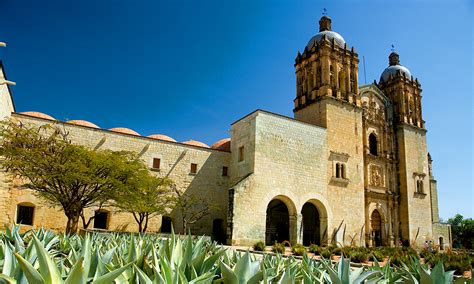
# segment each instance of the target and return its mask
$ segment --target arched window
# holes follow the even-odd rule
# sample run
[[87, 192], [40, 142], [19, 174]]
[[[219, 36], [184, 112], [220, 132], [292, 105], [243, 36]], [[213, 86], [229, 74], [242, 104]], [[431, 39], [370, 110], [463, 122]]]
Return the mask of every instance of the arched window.
[[444, 250], [444, 241], [443, 237], [439, 237], [439, 246], [440, 250]]
[[341, 172], [341, 167], [339, 163], [336, 163], [336, 178], [340, 178], [341, 177], [340, 170]]
[[370, 154], [377, 156], [378, 154], [377, 138], [375, 134], [373, 133], [372, 132], [369, 136], [369, 150]]
[[421, 180], [417, 180], [417, 192], [419, 193], [423, 193], [423, 181]]

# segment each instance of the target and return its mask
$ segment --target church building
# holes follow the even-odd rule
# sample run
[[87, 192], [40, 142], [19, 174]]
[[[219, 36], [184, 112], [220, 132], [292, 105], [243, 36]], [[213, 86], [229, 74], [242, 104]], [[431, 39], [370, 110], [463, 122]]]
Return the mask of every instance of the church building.
[[[388, 58], [388, 65], [381, 73], [379, 81], [369, 85], [359, 86], [358, 79], [359, 58], [353, 46], [349, 47], [342, 36], [332, 30], [330, 17], [324, 15], [319, 22], [319, 32], [313, 36], [295, 60], [296, 94], [293, 100], [293, 118], [258, 109], [231, 124], [230, 137], [221, 140], [210, 146], [198, 141], [179, 142], [163, 134], [142, 135], [128, 128], [103, 129], [93, 123], [83, 120], [60, 121], [44, 113], [30, 111], [17, 113], [8, 84], [0, 84], [0, 119], [13, 118], [23, 123], [35, 125], [54, 124], [66, 128], [73, 142], [95, 149], [128, 150], [137, 152], [155, 174], [172, 178], [179, 190], [206, 197], [213, 206], [210, 214], [191, 226], [192, 233], [209, 235], [219, 242], [236, 245], [251, 245], [258, 241], [264, 241], [268, 244], [287, 240], [293, 243], [325, 245], [334, 242], [347, 245], [376, 246], [422, 243], [430, 240], [444, 248], [451, 245], [450, 226], [440, 223], [438, 212], [437, 186], [432, 171], [432, 160], [428, 152], [425, 125], [422, 113], [422, 85], [400, 61], [400, 56], [393, 51]], [[10, 178], [3, 170], [0, 174], [0, 222], [4, 224], [21, 223], [25, 229], [43, 227], [59, 230], [65, 229], [66, 218], [60, 209], [49, 208], [29, 190], [19, 188], [19, 182]], [[116, 212], [111, 208], [89, 208], [85, 214], [96, 217], [93, 225], [95, 229], [137, 231], [137, 226], [131, 214]], [[174, 210], [165, 216], [154, 217], [149, 226], [151, 231], [168, 232], [172, 224], [178, 233], [182, 228], [179, 210]], [[0, 64], [0, 82], [6, 78], [4, 67]]]

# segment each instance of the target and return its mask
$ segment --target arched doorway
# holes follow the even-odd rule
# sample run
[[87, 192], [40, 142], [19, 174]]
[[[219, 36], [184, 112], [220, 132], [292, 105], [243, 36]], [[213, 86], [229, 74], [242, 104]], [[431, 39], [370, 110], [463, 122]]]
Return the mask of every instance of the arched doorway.
[[269, 204], [266, 211], [266, 233], [265, 237], [266, 241], [266, 244], [270, 245], [276, 242], [290, 241], [290, 221], [288, 208], [283, 201], [277, 199], [273, 199]]
[[378, 210], [374, 210], [371, 215], [371, 228], [372, 230], [371, 235], [373, 242], [373, 246], [377, 247], [382, 246], [382, 219], [380, 214]]
[[318, 210], [314, 204], [308, 202], [303, 205], [302, 212], [302, 217], [303, 245], [308, 246], [314, 244], [320, 245], [321, 243], [320, 215]]

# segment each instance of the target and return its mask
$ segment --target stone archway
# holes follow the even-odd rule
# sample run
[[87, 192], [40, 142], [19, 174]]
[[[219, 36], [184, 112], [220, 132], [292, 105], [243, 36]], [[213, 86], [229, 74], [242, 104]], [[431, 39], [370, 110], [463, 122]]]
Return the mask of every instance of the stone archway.
[[314, 244], [321, 245], [326, 245], [328, 242], [328, 214], [325, 206], [320, 200], [316, 199], [311, 199], [304, 203], [301, 212], [301, 226], [299, 229], [300, 233], [300, 237], [299, 241], [306, 245]]
[[308, 246], [314, 244], [321, 245], [320, 219], [320, 215], [318, 210], [314, 204], [308, 202], [304, 204], [301, 212], [302, 216], [303, 245]]
[[288, 198], [284, 196], [277, 196], [269, 202], [266, 212], [266, 223], [265, 240], [266, 244], [271, 245], [276, 242], [290, 241], [293, 244], [296, 240], [295, 231], [296, 233], [296, 211], [293, 202]]
[[374, 247], [378, 247], [383, 245], [382, 238], [382, 227], [383, 229], [382, 221], [382, 217], [379, 211], [377, 210], [373, 210], [373, 211], [370, 218], [371, 232], [372, 246]]
[[444, 239], [441, 235], [439, 238], [439, 248], [440, 250], [444, 250]]

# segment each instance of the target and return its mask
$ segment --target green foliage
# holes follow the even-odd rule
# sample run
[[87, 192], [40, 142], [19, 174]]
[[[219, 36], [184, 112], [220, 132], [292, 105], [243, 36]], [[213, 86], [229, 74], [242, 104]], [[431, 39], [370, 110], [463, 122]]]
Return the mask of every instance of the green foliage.
[[76, 233], [78, 226], [78, 221], [85, 208], [104, 203], [119, 189], [123, 189], [124, 183], [144, 167], [143, 162], [128, 153], [107, 151], [95, 151], [82, 146], [72, 144], [68, 138], [68, 132], [57, 125], [44, 125], [39, 127], [22, 124], [12, 121], [2, 121], [0, 125], [0, 154], [3, 158], [2, 165], [11, 174], [24, 180], [23, 187], [33, 190], [38, 196], [47, 201], [53, 206], [61, 207], [68, 219], [66, 229], [67, 233]]
[[253, 249], [256, 251], [264, 251], [266, 246], [265, 247], [265, 243], [262, 241], [260, 241], [258, 242], [253, 245]]
[[165, 214], [171, 211], [176, 202], [176, 196], [172, 188], [172, 181], [168, 178], [158, 177], [152, 174], [144, 164], [142, 164], [136, 167], [134, 174], [123, 183], [120, 188], [110, 197], [114, 202], [111, 204], [123, 212], [127, 212], [132, 213], [139, 227], [139, 232], [146, 232], [149, 218], [159, 214]]
[[337, 256], [341, 256], [343, 251], [341, 247], [337, 247], [333, 249], [332, 250], [332, 254], [336, 255]]
[[321, 247], [319, 247], [319, 246], [315, 244], [311, 244], [308, 248], [308, 251], [314, 253], [315, 255], [319, 255], [320, 251], [321, 251]]
[[296, 245], [292, 246], [292, 251], [294, 255], [301, 256], [306, 255], [307, 252], [305, 247], [301, 244], [294, 244]]
[[381, 249], [379, 248], [377, 248], [371, 252], [371, 258], [374, 259], [374, 258], [379, 261], [383, 261], [388, 255]]
[[424, 257], [425, 261], [430, 267], [434, 267], [437, 263], [442, 262], [444, 266], [447, 270], [451, 270], [455, 271], [455, 274], [461, 275], [465, 271], [472, 270], [472, 256], [466, 253], [452, 251], [448, 251], [444, 253], [437, 252], [431, 253], [424, 253]]
[[275, 242], [273, 246], [272, 245], [272, 250], [274, 253], [278, 253], [283, 254], [286, 250], [286, 248], [284, 244], [282, 243]]
[[357, 268], [351, 269], [350, 264], [350, 260], [346, 259], [342, 256], [340, 260], [337, 264], [332, 265], [328, 262], [324, 261], [323, 263], [327, 273], [325, 276], [326, 281], [330, 283], [350, 284], [353, 283], [362, 283], [370, 278], [375, 277], [380, 274], [380, 271], [372, 270], [368, 270], [364, 272], [364, 268]]
[[[84, 236], [56, 234], [42, 229], [21, 234], [17, 226], [0, 233], [0, 283], [190, 283], [332, 283], [452, 283], [454, 271], [445, 271], [443, 263], [439, 262], [431, 269], [428, 264], [421, 264], [418, 258], [412, 256], [399, 267], [390, 265], [390, 261], [382, 267], [376, 260], [373, 267], [352, 268], [348, 258], [342, 256], [339, 262], [333, 263], [328, 260], [319, 261], [311, 259], [305, 254], [299, 260], [279, 254], [273, 255], [253, 256], [248, 252], [242, 253], [228, 250], [202, 237], [196, 238], [189, 236], [176, 236], [173, 232], [167, 240], [160, 235], [142, 234], [95, 233]], [[453, 281], [457, 283], [470, 283], [465, 278]], [[351, 252], [364, 251], [352, 248]], [[296, 244], [293, 248], [301, 246]]]
[[453, 239], [453, 243], [454, 247], [462, 247], [468, 249], [474, 249], [474, 220], [471, 218], [464, 219], [463, 215], [457, 214], [454, 218], [448, 219], [447, 223], [451, 224], [451, 228]]
[[327, 248], [323, 248], [320, 252], [320, 254], [322, 257], [327, 259], [331, 257], [331, 251], [330, 249], [326, 247]]
[[358, 263], [364, 263], [368, 262], [369, 258], [369, 256], [367, 252], [363, 250], [356, 250], [352, 252], [351, 252], [349, 256], [350, 256], [351, 261]]

